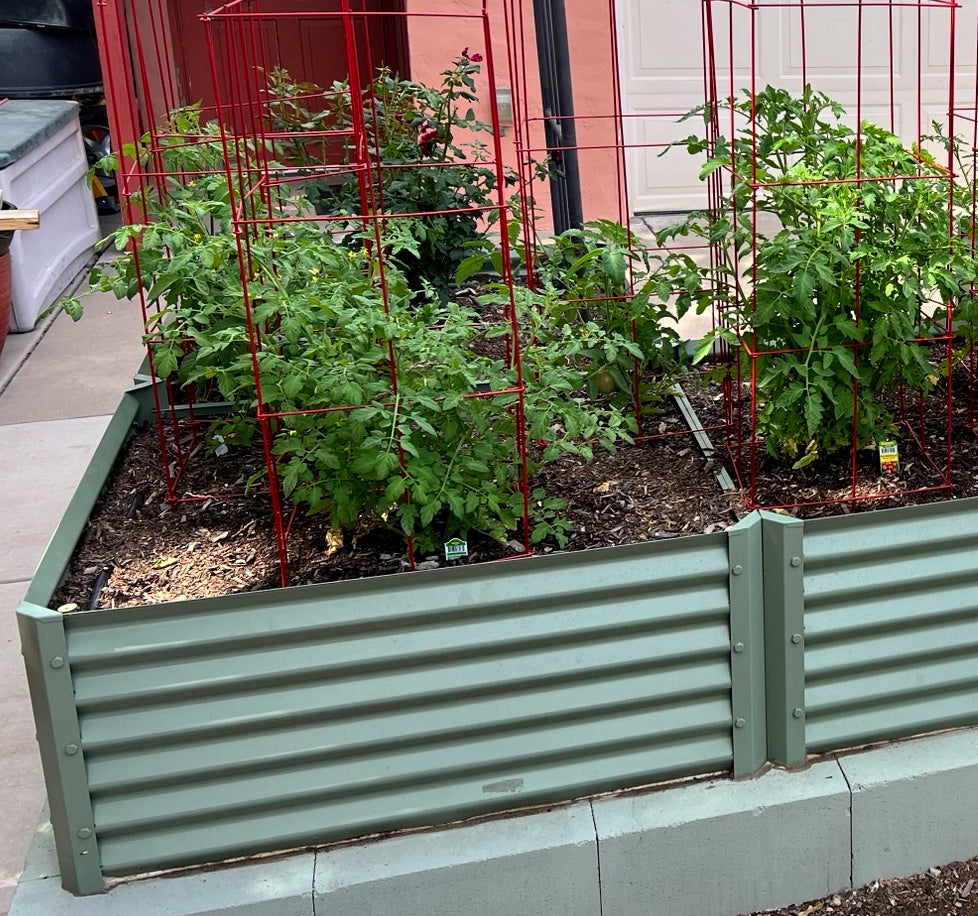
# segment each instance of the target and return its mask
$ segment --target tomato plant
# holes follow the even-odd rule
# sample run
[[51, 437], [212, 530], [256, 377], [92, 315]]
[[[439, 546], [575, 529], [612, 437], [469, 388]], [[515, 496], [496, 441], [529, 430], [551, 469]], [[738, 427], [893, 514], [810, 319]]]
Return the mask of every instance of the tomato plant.
[[[382, 525], [411, 537], [423, 552], [476, 530], [502, 542], [516, 534], [523, 515], [522, 462], [516, 442], [524, 436], [543, 444], [528, 457], [528, 472], [567, 453], [592, 458], [595, 450], [633, 441], [636, 426], [628, 379], [637, 364], [661, 397], [675, 376], [668, 303], [678, 298], [680, 312], [691, 304], [692, 262], [651, 258], [617, 223], [594, 223], [543, 244], [537, 252], [538, 284], [515, 290], [515, 322], [523, 347], [514, 345], [509, 285], [484, 285], [477, 299], [454, 300], [412, 283], [408, 255], [424, 261], [425, 216], [388, 220], [378, 247], [370, 230], [342, 238], [313, 221], [291, 219], [305, 198], [271, 195], [261, 206], [262, 225], [247, 235], [248, 287], [243, 291], [223, 150], [216, 127], [202, 123], [198, 107], [176, 111], [162, 136], [193, 136], [153, 152], [173, 178], [138, 197], [148, 221], [116, 231], [115, 241], [122, 254], [94, 271], [91, 285], [129, 299], [142, 292], [154, 315], [147, 336], [157, 375], [201, 392], [216, 392], [232, 406], [212, 431], [224, 443], [248, 441], [256, 434], [256, 408], [278, 416], [270, 427], [276, 474], [287, 499], [335, 529]], [[531, 494], [532, 539], [565, 541], [567, 525], [560, 517], [562, 503], [538, 489]], [[464, 245], [470, 269], [475, 241], [480, 264], [500, 257], [482, 234]], [[475, 61], [467, 57], [454, 77], [467, 88]], [[277, 146], [264, 152], [279, 162], [294, 158], [296, 151]]]
[[[731, 142], [721, 139], [700, 174], [704, 179], [720, 168], [731, 177], [729, 195], [714, 216], [696, 215], [663, 233], [666, 239], [692, 232], [709, 240], [720, 257], [718, 296], [729, 322], [720, 332], [734, 347], [752, 351], [757, 381], [757, 430], [770, 454], [793, 458], [797, 467], [844, 447], [876, 442], [894, 432], [896, 422], [882, 395], [897, 385], [926, 394], [940, 377], [939, 357], [927, 340], [945, 333], [947, 306], [974, 282], [975, 267], [962, 240], [948, 229], [953, 179], [924, 148], [908, 149], [896, 135], [865, 121], [858, 132], [847, 125], [842, 106], [808, 86], [800, 97], [771, 86], [732, 103], [743, 127]], [[705, 142], [695, 134], [681, 143], [694, 155], [705, 152]], [[703, 357], [714, 343], [708, 337], [697, 355]]]
[[[473, 106], [478, 102], [477, 82], [482, 56], [464, 49], [442, 73], [440, 86], [430, 86], [400, 77], [382, 67], [359, 99], [376, 180], [363, 201], [359, 179], [354, 173], [334, 184], [316, 178], [306, 183], [306, 194], [322, 214], [358, 216], [373, 210], [390, 214], [425, 214], [409, 222], [415, 244], [403, 248], [395, 258], [415, 295], [430, 287], [445, 302], [455, 281], [456, 269], [470, 252], [468, 246], [498, 219], [495, 169], [481, 163], [488, 158], [481, 137], [491, 132], [491, 126], [476, 117]], [[349, 83], [337, 82], [328, 91], [309, 83], [297, 83], [281, 68], [268, 75], [272, 109], [279, 127], [298, 135], [285, 146], [290, 159], [313, 170], [327, 161], [349, 163], [357, 152], [350, 146], [323, 149], [320, 141], [309, 143], [301, 132], [349, 129], [353, 122]], [[356, 218], [346, 227], [354, 244], [363, 225]]]
[[581, 322], [585, 328], [592, 323], [617, 336], [618, 344], [603, 341], [586, 352], [591, 369], [588, 380], [590, 394], [617, 394], [625, 404], [632, 391], [632, 373], [638, 373], [640, 397], [645, 407], [656, 408], [675, 381], [682, 364], [677, 349], [681, 342], [675, 324], [694, 306], [704, 308], [709, 304], [703, 269], [685, 252], [650, 252], [625, 226], [609, 220], [593, 220], [542, 242], [532, 254], [535, 286], [556, 294], [554, 324]]

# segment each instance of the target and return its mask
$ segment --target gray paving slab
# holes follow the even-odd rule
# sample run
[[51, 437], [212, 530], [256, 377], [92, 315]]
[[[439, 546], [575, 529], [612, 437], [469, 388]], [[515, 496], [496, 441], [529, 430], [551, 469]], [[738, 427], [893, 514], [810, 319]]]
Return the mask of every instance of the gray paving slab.
[[12, 381], [16, 374], [42, 339], [48, 328], [55, 318], [53, 314], [40, 323], [33, 331], [25, 333], [9, 333], [0, 354], [0, 396]]
[[60, 876], [60, 868], [57, 857], [53, 831], [46, 802], [43, 807], [24, 862], [21, 877], [21, 881], [34, 881], [47, 878], [56, 878]]
[[858, 886], [879, 878], [900, 877], [978, 855], [978, 731], [972, 729], [917, 739], [841, 758], [840, 763], [852, 789], [853, 833], [853, 881]]
[[134, 303], [120, 303], [109, 294], [99, 293], [88, 297], [84, 317], [77, 324], [63, 314], [58, 315], [33, 351], [4, 390], [0, 402], [0, 425], [112, 414], [143, 355], [141, 311]]
[[[40, 344], [53, 323], [60, 316], [55, 312], [38, 320], [33, 330], [21, 333], [10, 333], [0, 354], [0, 396], [24, 366], [26, 361]], [[121, 214], [110, 214], [99, 216], [100, 234], [105, 238], [121, 225]], [[70, 284], [65, 291], [65, 295], [73, 295], [88, 288], [88, 278], [89, 270], [87, 265]], [[98, 259], [104, 260], [117, 256], [114, 247], [104, 241], [100, 244]], [[42, 419], [36, 416], [29, 416], [28, 420]], [[130, 336], [127, 329], [126, 338]]]
[[2, 731], [0, 746], [0, 810], [3, 814], [3, 826], [0, 832], [0, 916], [7, 913], [33, 836], [44, 798], [44, 788], [19, 640], [15, 615], [16, 608], [26, 588], [25, 582], [0, 585], [0, 720]]
[[816, 764], [802, 772], [771, 771], [756, 779], [739, 782], [721, 780], [692, 784], [640, 795], [596, 800], [593, 805], [601, 865], [602, 916], [730, 916], [816, 898], [850, 886], [849, 791], [838, 765], [833, 761]]
[[337, 916], [440, 916], [527, 916], [531, 914], [570, 916], [597, 916], [600, 910], [597, 850], [590, 804], [584, 803], [550, 811], [328, 850], [318, 854], [315, 884], [317, 912]]
[[0, 477], [0, 504], [3, 508], [4, 525], [0, 537], [0, 584], [26, 581], [30, 578], [72, 495], [75, 486], [82, 475], [109, 421], [107, 415], [47, 422], [0, 425], [0, 460], [4, 469]]

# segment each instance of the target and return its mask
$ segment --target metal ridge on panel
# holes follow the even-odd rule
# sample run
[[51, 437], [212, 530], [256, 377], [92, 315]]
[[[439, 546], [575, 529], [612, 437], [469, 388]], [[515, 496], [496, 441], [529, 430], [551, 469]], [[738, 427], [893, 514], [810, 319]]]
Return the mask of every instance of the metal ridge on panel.
[[892, 632], [884, 626], [874, 635], [864, 636], [822, 647], [809, 644], [806, 659], [810, 679], [831, 676], [849, 677], [862, 671], [878, 669], [893, 669], [916, 664], [918, 660], [945, 657], [949, 655], [970, 655], [978, 659], [978, 614], [974, 614], [970, 620], [959, 620], [949, 624], [937, 623], [929, 628], [911, 632]]
[[[442, 734], [418, 739], [407, 733], [397, 741], [347, 746], [326, 744], [253, 771], [224, 772], [217, 760], [211, 770], [161, 787], [135, 786], [130, 791], [101, 793], [93, 788], [93, 806], [100, 835], [238, 818], [258, 810], [321, 804], [326, 800], [388, 794], [392, 811], [400, 807], [399, 795], [406, 787], [456, 781], [468, 773], [500, 773], [526, 780], [527, 772], [569, 759], [611, 761], [625, 750], [661, 751], [677, 771], [701, 764], [691, 746], [707, 738], [715, 748], [722, 746], [725, 761], [731, 757], [729, 705], [723, 695], [692, 700], [663, 709], [633, 708], [591, 710], [587, 716], [563, 718], [544, 715], [513, 723], [490, 723], [479, 729], [448, 729]], [[579, 794], [589, 790], [586, 783], [579, 787]]]
[[[263, 808], [315, 803], [326, 798], [350, 798], [382, 791], [393, 793], [407, 786], [451, 780], [464, 773], [500, 769], [519, 775], [524, 769], [561, 760], [569, 752], [579, 759], [609, 756], [622, 749], [680, 747], [691, 738], [718, 736], [729, 730], [729, 717], [721, 697], [668, 709], [648, 710], [595, 711], [589, 717], [547, 720], [540, 717], [527, 723], [489, 725], [480, 729], [449, 730], [427, 743], [405, 734], [400, 741], [349, 748], [326, 745], [310, 760], [287, 759], [277, 766], [228, 776], [218, 767], [200, 780], [182, 780], [161, 788], [138, 788], [130, 793], [93, 793], [93, 808], [101, 837], [119, 829], [132, 830], [173, 823], [203, 822]], [[220, 788], [215, 786], [214, 775], [220, 774]]]
[[[484, 657], [466, 666], [464, 683], [447, 683], [444, 669], [437, 667], [390, 672], [381, 678], [356, 679], [354, 695], [348, 680], [327, 673], [321, 678], [293, 685], [283, 685], [273, 691], [254, 689], [210, 698], [190, 697], [182, 703], [156, 704], [132, 708], [122, 705], [84, 713], [87, 739], [95, 750], [102, 745], [129, 745], [143, 737], [155, 744], [181, 739], [182, 734], [204, 729], [217, 736], [270, 724], [302, 725], [325, 713], [322, 687], [327, 683], [341, 698], [331, 697], [328, 706], [331, 717], [368, 715], [377, 710], [395, 711], [438, 704], [473, 696], [492, 696], [522, 691], [530, 692], [568, 684], [596, 684], [602, 681], [648, 674], [654, 661], [654, 674], [682, 688], [681, 669], [727, 660], [726, 646], [705, 644], [701, 650], [689, 645], [687, 653], [675, 658], [651, 657], [648, 646], [634, 639], [626, 642], [606, 642], [591, 647], [585, 659], [576, 647], [560, 647], [535, 655], [531, 666], [523, 655], [502, 659]], [[247, 713], [242, 715], [242, 700], [247, 704]]]
[[[870, 595], [898, 586], [902, 588], [923, 588], [921, 582], [940, 582], [947, 578], [967, 581], [968, 574], [974, 575], [973, 567], [969, 565], [970, 558], [978, 551], [978, 535], [966, 541], [936, 545], [922, 540], [909, 539], [897, 549], [888, 550], [885, 555], [868, 549], [861, 551], [856, 547], [850, 555], [851, 562], [843, 562], [837, 554], [826, 554], [823, 563], [806, 564], [806, 593], [810, 600], [830, 600], [849, 593]], [[866, 576], [866, 568], [874, 569], [874, 576]]]
[[[617, 674], [597, 683], [593, 679], [578, 685], [571, 680], [546, 688], [515, 685], [512, 690], [487, 696], [474, 693], [459, 700], [451, 696], [441, 704], [430, 702], [419, 707], [354, 711], [355, 692], [345, 713], [334, 714], [322, 698], [320, 719], [302, 724], [268, 721], [256, 728], [244, 714], [235, 735], [210, 735], [205, 725], [184, 734], [185, 741], [169, 748], [151, 740], [117, 750], [85, 745], [93, 792], [114, 780], [138, 778], [140, 792], [150, 783], [168, 783], [183, 789], [197, 775], [206, 782], [218, 772], [225, 783], [231, 773], [294, 766], [297, 761], [353, 760], [393, 753], [405, 744], [415, 748], [431, 745], [450, 745], [453, 750], [470, 739], [523, 732], [530, 741], [540, 742], [549, 731], [582, 721], [601, 723], [634, 712], [651, 724], [684, 709], [678, 723], [685, 728], [691, 707], [721, 703], [722, 713], [717, 728], [730, 733], [729, 676], [724, 665], [726, 652], [718, 646], [707, 664], [691, 658], [681, 690], [672, 671], [659, 674], [653, 669], [646, 673]], [[636, 741], [660, 741], [664, 733], [657, 726], [654, 733], [638, 728]], [[185, 710], [188, 722], [199, 722], [192, 706]], [[465, 671], [455, 672], [454, 681], [464, 680]], [[83, 735], [87, 735], [91, 723], [82, 721]], [[247, 701], [240, 699], [239, 708], [247, 709]]]
[[[191, 743], [138, 753], [114, 751], [110, 754], [86, 747], [90, 789], [99, 795], [162, 787], [211, 777], [218, 759], [223, 776], [240, 775], [323, 758], [323, 749], [339, 743], [330, 723], [304, 728], [293, 728], [277, 733], [244, 733], [218, 738], [204, 733]], [[374, 730], [368, 735], [357, 735], [352, 728], [344, 730], [342, 748], [334, 751], [349, 758], [395, 750], [406, 740], [405, 728], [417, 724], [411, 746], [422, 746], [479, 735], [485, 731], [525, 730], [548, 725], [557, 720], [556, 698], [552, 704], [540, 704], [532, 714], [493, 721], [483, 712], [483, 720], [473, 719], [466, 727], [453, 729], [421, 717], [406, 714], [394, 723], [368, 716], [355, 724], [362, 730]], [[723, 683], [712, 680], [691, 688], [683, 697], [667, 696], [652, 702], [634, 693], [615, 701], [577, 698], [568, 691], [559, 718], [567, 721], [613, 715], [636, 710], [650, 713], [682, 705], [687, 707], [724, 696]]]
[[861, 589], [821, 591], [812, 590], [812, 580], [806, 580], [806, 626], [812, 639], [820, 642], [849, 638], [878, 630], [879, 624], [877, 605], [882, 600], [887, 603], [887, 626], [902, 630], [928, 627], [936, 623], [975, 615], [976, 569], [963, 568], [945, 575], [937, 572], [932, 576], [915, 575], [905, 582], [887, 582]]
[[109, 677], [116, 670], [143, 668], [162, 661], [205, 667], [211, 660], [228, 656], [253, 657], [256, 676], [265, 664], [263, 657], [311, 645], [343, 645], [365, 662], [393, 654], [406, 655], [405, 643], [418, 645], [437, 642], [428, 634], [438, 633], [461, 653], [467, 650], [539, 637], [586, 640], [606, 634], [610, 638], [636, 630], [681, 628], [700, 618], [710, 619], [725, 608], [725, 582], [718, 578], [691, 595], [660, 594], [652, 584], [623, 598], [618, 592], [607, 595], [597, 591], [584, 598], [542, 608], [528, 601], [504, 617], [472, 607], [466, 615], [443, 623], [438, 612], [417, 611], [411, 627], [399, 626], [391, 631], [371, 626], [365, 633], [336, 632], [329, 622], [330, 606], [320, 607], [321, 625], [296, 632], [292, 638], [263, 639], [264, 628], [274, 622], [271, 616], [257, 610], [244, 624], [249, 635], [228, 629], [223, 641], [213, 640], [204, 651], [182, 652], [160, 631], [161, 643], [153, 645], [141, 640], [146, 634], [123, 626], [99, 633], [100, 651], [77, 658], [77, 640], [68, 637], [75, 672], [103, 672]]
[[[419, 825], [439, 822], [433, 811], [418, 810], [404, 799], [411, 794], [435, 793], [435, 809], [445, 804], [438, 793], [464, 804], [466, 811], [488, 811], [546, 800], [554, 802], [604, 789], [629, 787], [657, 779], [729, 767], [731, 758], [729, 721], [725, 704], [718, 700], [699, 709], [683, 709], [672, 713], [672, 721], [640, 713], [552, 728], [534, 736], [519, 734], [481, 737], [461, 745], [463, 756], [443, 746], [414, 748], [410, 743], [392, 758], [397, 770], [384, 757], [330, 762], [237, 778], [204, 780], [181, 790], [158, 792], [147, 790], [133, 797], [92, 798], [100, 840], [117, 839], [123, 846], [144, 837], [180, 833], [185, 838], [166, 852], [167, 862], [174, 865], [207, 834], [223, 837], [222, 858], [238, 853], [244, 841], [250, 849], [290, 847], [337, 838], [332, 821], [322, 816], [326, 808], [347, 807], [346, 838], [362, 835], [377, 825], [370, 820], [371, 800], [383, 808], [389, 829], [410, 819]], [[515, 788], [497, 793], [485, 787], [508, 780]], [[270, 821], [278, 824], [274, 833], [263, 833]], [[112, 868], [111, 856], [104, 856], [105, 866]], [[574, 781], [567, 780], [567, 770], [573, 771]], [[643, 728], [657, 730], [653, 738]]]
[[831, 712], [840, 712], [923, 698], [938, 693], [958, 694], [975, 688], [978, 684], [978, 671], [973, 664], [973, 651], [971, 658], [959, 655], [917, 660], [905, 667], [906, 678], [894, 679], [891, 672], [869, 670], [846, 677], [819, 678], [810, 683], [808, 711], [812, 718]]
[[[511, 698], [523, 694], [536, 696], [556, 690], [599, 690], [609, 681], [621, 688], [640, 681], [652, 691], [653, 702], [663, 702], [700, 689], [704, 683], [718, 690], [730, 689], [728, 654], [720, 647], [667, 662], [651, 659], [645, 647], [628, 647], [634, 659], [626, 664], [537, 675], [530, 671], [522, 676], [490, 680], [492, 663], [488, 660], [478, 675], [468, 670], [465, 684], [448, 681], [443, 671], [413, 672], [423, 685], [410, 684], [410, 679], [374, 678], [353, 690], [343, 681], [331, 685], [327, 693], [320, 684], [274, 693], [237, 694], [214, 701], [188, 702], [162, 710], [157, 707], [82, 715], [88, 753], [115, 753], [151, 746], [158, 754], [162, 748], [191, 741], [225, 739], [267, 728], [306, 728], [327, 718], [332, 722], [383, 714], [403, 714], [417, 709], [442, 708], [476, 699]], [[514, 664], [527, 668], [525, 659], [517, 659]]]
[[829, 563], [836, 565], [892, 555], [899, 556], [908, 544], [916, 544], [919, 550], [935, 552], [978, 544], [978, 497], [930, 504], [805, 520], [806, 569], [816, 570]]
[[839, 751], [878, 741], [892, 741], [906, 737], [919, 736], [948, 729], [978, 725], [978, 710], [972, 705], [969, 711], [962, 711], [962, 701], [969, 695], [974, 696], [974, 685], [968, 685], [959, 692], [944, 692], [935, 696], [912, 697], [897, 704], [866, 705], [862, 708], [841, 711], [829, 716], [815, 716], [808, 726], [808, 745], [811, 752]]
[[[379, 670], [388, 673], [404, 669], [461, 664], [488, 656], [502, 658], [551, 650], [557, 646], [585, 648], [603, 641], [623, 643], [658, 635], [661, 655], [668, 656], [672, 645], [681, 655], [688, 651], [682, 644], [682, 635], [725, 628], [721, 593], [705, 595], [707, 606], [698, 613], [691, 610], [685, 628], [672, 621], [663, 627], [654, 617], [654, 598], [649, 598], [632, 609], [624, 605], [596, 606], [547, 616], [527, 615], [504, 626], [476, 621], [453, 628], [426, 628], [422, 616], [417, 630], [394, 637], [378, 634], [358, 640], [331, 640], [327, 638], [249, 654], [235, 652], [188, 659], [160, 656], [155, 665], [101, 669], [75, 669], [77, 703], [82, 710], [105, 706], [114, 707], [150, 702], [157, 696], [199, 698], [202, 690], [215, 694], [274, 688], [330, 677], [363, 676]], [[603, 625], [596, 623], [600, 614], [610, 619]], [[644, 608], [650, 618], [643, 622], [640, 615]]]

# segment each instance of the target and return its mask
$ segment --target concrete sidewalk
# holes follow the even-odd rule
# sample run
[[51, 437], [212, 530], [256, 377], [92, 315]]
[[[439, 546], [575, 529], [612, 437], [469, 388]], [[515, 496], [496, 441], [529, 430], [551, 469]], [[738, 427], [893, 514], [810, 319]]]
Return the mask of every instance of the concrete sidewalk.
[[108, 422], [142, 357], [141, 320], [138, 307], [99, 293], [86, 301], [86, 314], [77, 325], [61, 313], [29, 333], [9, 335], [0, 358], [0, 500], [4, 524], [0, 539], [0, 720], [3, 734], [0, 743], [0, 811], [5, 816], [0, 838], [0, 916], [6, 916], [44, 800], [44, 791], [14, 613], [38, 562]]

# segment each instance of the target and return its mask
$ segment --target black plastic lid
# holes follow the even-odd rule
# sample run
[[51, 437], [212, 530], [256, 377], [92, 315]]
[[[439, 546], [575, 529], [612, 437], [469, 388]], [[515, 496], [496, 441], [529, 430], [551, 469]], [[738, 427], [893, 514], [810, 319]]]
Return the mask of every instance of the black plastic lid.
[[94, 29], [95, 25], [92, 0], [0, 0], [0, 25], [28, 26], [32, 27], [85, 30]]
[[101, 72], [96, 38], [94, 32], [0, 27], [0, 97], [19, 99], [63, 97], [96, 92], [101, 88]]

